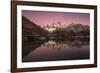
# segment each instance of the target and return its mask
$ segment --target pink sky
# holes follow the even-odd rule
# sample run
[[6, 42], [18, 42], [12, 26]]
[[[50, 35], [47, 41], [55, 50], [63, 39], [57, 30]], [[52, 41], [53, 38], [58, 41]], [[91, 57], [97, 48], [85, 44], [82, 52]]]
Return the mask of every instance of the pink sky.
[[22, 15], [29, 19], [31, 21], [41, 26], [46, 26], [47, 24], [50, 25], [53, 23], [57, 23], [59, 20], [62, 24], [67, 25], [68, 25], [72, 23], [76, 23], [74, 24], [80, 23], [84, 25], [89, 25], [90, 23], [90, 14], [88, 13], [76, 13], [72, 12], [74, 13], [70, 12], [55, 12], [41, 11], [33, 11], [23, 10], [22, 13]]

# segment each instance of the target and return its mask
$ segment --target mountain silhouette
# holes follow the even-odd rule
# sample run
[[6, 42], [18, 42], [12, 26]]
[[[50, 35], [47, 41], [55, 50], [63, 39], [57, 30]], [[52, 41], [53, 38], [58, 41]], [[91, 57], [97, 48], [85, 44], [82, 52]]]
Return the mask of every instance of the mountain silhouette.
[[27, 17], [22, 16], [22, 26], [23, 34], [26, 35], [43, 35], [47, 33], [48, 33], [48, 31], [44, 29], [43, 29], [34, 22], [32, 22], [26, 18]]

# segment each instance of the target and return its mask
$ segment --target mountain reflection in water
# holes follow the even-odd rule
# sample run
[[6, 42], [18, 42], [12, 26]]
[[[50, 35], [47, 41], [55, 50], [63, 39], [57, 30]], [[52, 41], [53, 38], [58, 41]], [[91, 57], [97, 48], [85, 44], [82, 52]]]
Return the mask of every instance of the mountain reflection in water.
[[56, 61], [63, 60], [76, 60], [89, 59], [90, 54], [89, 50], [90, 52], [89, 41], [79, 40], [73, 40], [75, 41], [64, 40], [66, 41], [62, 40], [57, 41], [59, 40], [48, 40], [46, 41], [28, 41], [23, 43], [22, 54], [22, 62], [32, 62], [47, 61], [54, 61], [58, 60]]

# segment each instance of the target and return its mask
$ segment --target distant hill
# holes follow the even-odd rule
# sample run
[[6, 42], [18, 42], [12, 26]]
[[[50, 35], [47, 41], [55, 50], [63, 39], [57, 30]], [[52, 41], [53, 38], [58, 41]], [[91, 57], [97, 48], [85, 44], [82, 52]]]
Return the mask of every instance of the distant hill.
[[54, 31], [52, 32], [55, 34], [60, 34], [58, 35], [66, 37], [69, 38], [67, 37], [71, 38], [73, 36], [85, 36], [83, 37], [88, 36], [89, 36], [89, 34], [90, 30], [88, 25], [76, 24], [72, 23], [74, 24], [70, 24], [65, 28], [58, 28]]
[[42, 35], [48, 33], [48, 31], [43, 29], [35, 23], [33, 22], [32, 22], [26, 18], [27, 17], [22, 16], [22, 27], [23, 35]]

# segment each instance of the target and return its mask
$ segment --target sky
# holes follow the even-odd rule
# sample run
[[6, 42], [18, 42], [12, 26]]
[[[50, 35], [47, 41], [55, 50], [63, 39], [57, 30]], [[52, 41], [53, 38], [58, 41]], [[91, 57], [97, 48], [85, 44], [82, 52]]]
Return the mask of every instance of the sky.
[[90, 14], [88, 13], [82, 13], [68, 12], [54, 12], [48, 11], [50, 12], [46, 11], [36, 11], [30, 10], [32, 11], [26, 10], [22, 10], [22, 15], [28, 19], [32, 22], [33, 22], [41, 26], [52, 25], [52, 23], [56, 23], [55, 24], [58, 22], [62, 22], [60, 23], [63, 24], [67, 26], [68, 25], [72, 23], [78, 24], [79, 23], [83, 25], [89, 25], [90, 23]]

